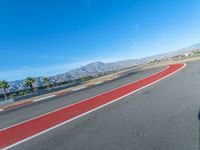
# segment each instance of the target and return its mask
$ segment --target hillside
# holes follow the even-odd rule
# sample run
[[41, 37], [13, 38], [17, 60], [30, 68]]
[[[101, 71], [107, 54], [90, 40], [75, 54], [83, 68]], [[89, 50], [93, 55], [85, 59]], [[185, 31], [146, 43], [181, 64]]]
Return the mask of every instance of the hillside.
[[[159, 59], [168, 57], [172, 57], [174, 56], [183, 54], [193, 50], [198, 49], [200, 48], [200, 43], [193, 45], [185, 48], [170, 52], [164, 54], [160, 54], [144, 58], [140, 59], [133, 59], [121, 61], [113, 62], [109, 63], [97, 62], [91, 63], [85, 66], [83, 66], [79, 68], [71, 70], [65, 73], [52, 76], [49, 77], [50, 81], [50, 82], [55, 83], [66, 82], [64, 81], [72, 80], [83, 77], [90, 76], [96, 76], [100, 74], [125, 68], [147, 63], [155, 59]], [[9, 83], [10, 85], [10, 89], [9, 87], [8, 92], [18, 91], [19, 90], [23, 90], [27, 88], [24, 84], [24, 80], [19, 80], [17, 81], [13, 81]], [[38, 87], [43, 85], [42, 81], [44, 77], [39, 77], [37, 78], [36, 79], [35, 86]]]

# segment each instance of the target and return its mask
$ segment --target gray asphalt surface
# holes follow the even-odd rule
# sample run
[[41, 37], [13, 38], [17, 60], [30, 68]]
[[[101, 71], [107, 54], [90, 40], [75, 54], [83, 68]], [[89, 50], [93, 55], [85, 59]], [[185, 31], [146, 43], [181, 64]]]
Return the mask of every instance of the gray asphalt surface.
[[188, 63], [184, 69], [169, 77], [153, 85], [126, 97], [118, 101], [87, 115], [39, 136], [33, 139], [23, 143], [13, 148], [13, 149], [22, 150], [26, 149], [33, 150], [37, 149], [42, 150], [120, 150], [199, 150], [199, 122], [197, 118], [200, 102], [200, 62], [195, 62], [191, 63]]
[[123, 77], [119, 79], [109, 82], [90, 88], [79, 91], [69, 94], [64, 95], [59, 97], [57, 97], [26, 105], [18, 108], [0, 112], [0, 129], [1, 129], [26, 120], [35, 117], [49, 112], [60, 108], [68, 105], [88, 98], [118, 87], [132, 82], [144, 77], [148, 76], [165, 68], [157, 68], [155, 69], [150, 69], [145, 71], [135, 72], [134, 72], [130, 75], [126, 77]]

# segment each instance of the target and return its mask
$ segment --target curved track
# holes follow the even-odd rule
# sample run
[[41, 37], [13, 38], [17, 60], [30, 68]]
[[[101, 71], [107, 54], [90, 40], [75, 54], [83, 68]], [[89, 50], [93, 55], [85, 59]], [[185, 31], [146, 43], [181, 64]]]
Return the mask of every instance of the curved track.
[[[54, 128], [69, 122], [69, 121], [73, 120], [100, 108], [106, 109], [107, 107], [103, 108], [102, 107], [119, 100], [121, 101], [126, 101], [127, 98], [132, 96], [134, 92], [135, 92], [154, 83], [159, 81], [164, 78], [174, 73], [183, 68], [183, 64], [174, 64], [176, 65], [171, 65], [166, 69], [141, 80], [136, 81], [127, 85], [120, 87], [96, 96], [77, 103], [63, 108], [58, 110], [36, 118], [10, 127], [0, 131], [0, 144], [1, 148], [9, 146], [12, 147], [17, 145], [15, 143], [19, 144], [34, 137], [52, 129], [52, 131], [38, 137], [46, 136], [51, 133], [61, 129], [64, 126], [54, 129]], [[29, 145], [32, 140], [24, 144], [25, 145]], [[131, 111], [128, 108], [125, 112]], [[59, 146], [65, 145], [65, 142]], [[113, 104], [108, 107], [111, 107], [115, 105]], [[22, 144], [21, 145], [14, 148], [19, 148]], [[60, 134], [55, 134], [56, 137]], [[118, 137], [113, 137], [113, 140]], [[70, 149], [69, 147], [66, 146], [64, 147]], [[120, 107], [126, 106], [125, 104]], [[37, 140], [37, 138], [33, 139], [33, 140]], [[61, 150], [61, 147], [57, 148]], [[87, 149], [91, 149], [88, 146]], [[130, 114], [126, 117], [128, 118]], [[34, 141], [31, 145], [35, 143]], [[95, 112], [95, 114], [99, 112]], [[11, 134], [12, 132], [12, 136], [10, 136]], [[126, 141], [123, 142], [126, 143]], [[122, 122], [123, 124], [123, 119]], [[44, 144], [45, 145], [46, 141]], [[33, 146], [29, 147], [30, 148]]]

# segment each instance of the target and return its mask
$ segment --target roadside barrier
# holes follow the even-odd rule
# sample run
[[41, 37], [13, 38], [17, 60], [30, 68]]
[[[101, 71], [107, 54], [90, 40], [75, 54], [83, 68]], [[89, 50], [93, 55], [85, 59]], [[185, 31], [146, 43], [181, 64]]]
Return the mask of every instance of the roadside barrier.
[[8, 103], [13, 103], [14, 101], [14, 99], [10, 99], [6, 100], [0, 101], [0, 106], [3, 105], [10, 104]]

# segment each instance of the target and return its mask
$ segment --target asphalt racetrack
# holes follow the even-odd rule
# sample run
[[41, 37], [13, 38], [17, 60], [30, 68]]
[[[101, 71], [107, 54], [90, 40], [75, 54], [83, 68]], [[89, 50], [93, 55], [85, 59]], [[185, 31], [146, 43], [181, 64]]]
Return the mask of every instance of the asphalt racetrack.
[[[130, 150], [137, 149], [146, 150], [188, 150], [199, 149], [199, 122], [197, 117], [198, 115], [200, 100], [200, 62], [191, 62], [193, 63], [188, 63], [186, 67], [172, 75], [156, 83], [141, 90], [131, 94], [111, 104], [90, 113], [68, 123], [58, 127], [36, 137], [32, 138], [13, 147], [10, 149], [17, 149], [21, 150], [26, 149], [39, 149], [44, 150], [48, 149], [75, 150], [123, 150], [121, 149]], [[91, 97], [132, 82], [155, 73], [163, 69], [164, 68], [157, 68], [140, 72], [136, 72], [126, 77], [85, 90], [39, 102], [0, 113], [0, 129], [2, 129], [43, 114], [59, 108]]]

